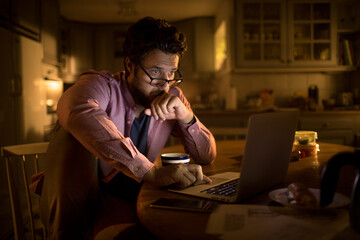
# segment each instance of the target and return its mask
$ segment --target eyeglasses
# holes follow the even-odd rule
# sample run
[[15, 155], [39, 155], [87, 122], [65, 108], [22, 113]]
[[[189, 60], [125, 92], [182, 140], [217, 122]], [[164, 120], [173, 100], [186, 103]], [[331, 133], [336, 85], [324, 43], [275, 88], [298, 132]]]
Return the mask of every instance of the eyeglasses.
[[150, 85], [157, 87], [161, 87], [162, 86], [166, 83], [170, 84], [169, 85], [169, 87], [175, 87], [179, 85], [183, 80], [182, 76], [179, 70], [176, 71], [177, 76], [176, 74], [174, 77], [174, 79], [169, 80], [165, 79], [157, 78], [152, 77], [144, 68], [144, 67], [140, 65], [140, 67], [145, 74], [149, 77], [151, 81], [150, 80]]

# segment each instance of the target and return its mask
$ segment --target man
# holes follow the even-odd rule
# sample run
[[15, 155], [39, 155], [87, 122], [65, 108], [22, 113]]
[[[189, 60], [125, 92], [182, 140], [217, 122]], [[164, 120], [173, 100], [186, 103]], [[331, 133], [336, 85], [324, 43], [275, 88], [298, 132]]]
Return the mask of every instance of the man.
[[[52, 239], [90, 238], [86, 222], [96, 217], [91, 209], [96, 208], [102, 199], [98, 199], [99, 192], [108, 192], [116, 196], [135, 210], [135, 203], [142, 183], [146, 182], [155, 186], [163, 186], [176, 185], [180, 187], [186, 187], [203, 181], [208, 183], [212, 181], [203, 174], [200, 164], [210, 164], [215, 160], [216, 154], [215, 140], [210, 132], [196, 117], [182, 92], [177, 86], [183, 80], [177, 66], [186, 48], [184, 36], [165, 21], [148, 17], [142, 19], [129, 28], [124, 46], [125, 58], [125, 71], [114, 76], [107, 72], [88, 71], [82, 74], [74, 85], [63, 94], [57, 108], [59, 123], [56, 127], [48, 149], [47, 159], [48, 163], [41, 200], [41, 217]], [[185, 150], [197, 164], [160, 167], [154, 166], [154, 162], [166, 143], [170, 134], [180, 139]]]

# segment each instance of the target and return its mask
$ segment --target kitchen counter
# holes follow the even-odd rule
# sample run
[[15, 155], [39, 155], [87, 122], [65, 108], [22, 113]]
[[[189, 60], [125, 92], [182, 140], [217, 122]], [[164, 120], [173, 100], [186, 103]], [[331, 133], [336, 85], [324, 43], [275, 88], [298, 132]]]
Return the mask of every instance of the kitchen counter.
[[303, 115], [324, 115], [328, 114], [335, 115], [342, 115], [346, 114], [347, 115], [356, 114], [360, 114], [360, 110], [321, 110], [319, 111], [301, 111], [300, 114]]
[[[300, 114], [298, 126], [298, 130], [309, 130], [318, 132], [319, 140], [323, 142], [333, 143], [352, 146], [360, 146], [360, 110], [322, 110], [320, 111], [300, 111]], [[218, 109], [216, 110], [195, 110], [195, 113], [202, 123], [210, 129], [219, 128], [246, 128], [248, 124], [248, 120], [250, 115], [267, 111], [262, 110], [252, 109], [222, 110]], [[279, 108], [279, 110], [293, 109], [295, 108]]]
[[[241, 116], [241, 115], [245, 116], [257, 113], [266, 112], [270, 110], [243, 109], [233, 110], [225, 110], [215, 109], [213, 110], [194, 110], [195, 114], [198, 115], [212, 115], [233, 116]], [[300, 111], [300, 115], [345, 115], [360, 114], [360, 110], [321, 110], [317, 111]], [[279, 108], [281, 109], [279, 110], [284, 110], [288, 108]]]

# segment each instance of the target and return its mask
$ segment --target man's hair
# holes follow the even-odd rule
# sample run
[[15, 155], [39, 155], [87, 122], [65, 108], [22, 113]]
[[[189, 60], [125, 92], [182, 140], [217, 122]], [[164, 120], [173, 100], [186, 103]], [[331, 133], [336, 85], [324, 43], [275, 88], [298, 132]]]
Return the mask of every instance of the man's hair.
[[[166, 53], [177, 54], [181, 58], [187, 47], [185, 43], [185, 36], [178, 31], [176, 27], [170, 25], [166, 20], [160, 19], [155, 19], [151, 17], [146, 17], [141, 19], [130, 27], [127, 32], [126, 38], [123, 46], [125, 59], [128, 57], [131, 62], [138, 66], [145, 57], [147, 53], [155, 49], [158, 49]], [[129, 74], [125, 64], [126, 77]]]

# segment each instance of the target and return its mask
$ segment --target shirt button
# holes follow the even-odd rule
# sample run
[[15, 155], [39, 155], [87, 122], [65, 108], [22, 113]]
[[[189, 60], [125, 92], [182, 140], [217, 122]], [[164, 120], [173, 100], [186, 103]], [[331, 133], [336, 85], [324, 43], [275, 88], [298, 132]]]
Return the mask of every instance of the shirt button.
[[191, 129], [191, 132], [194, 133], [194, 129]]
[[137, 172], [139, 171], [139, 168], [135, 167], [137, 168], [134, 168], [134, 171]]
[[129, 121], [127, 121], [127, 123], [129, 126], [131, 122]]
[[113, 155], [111, 154], [109, 154], [109, 158], [113, 158]]

